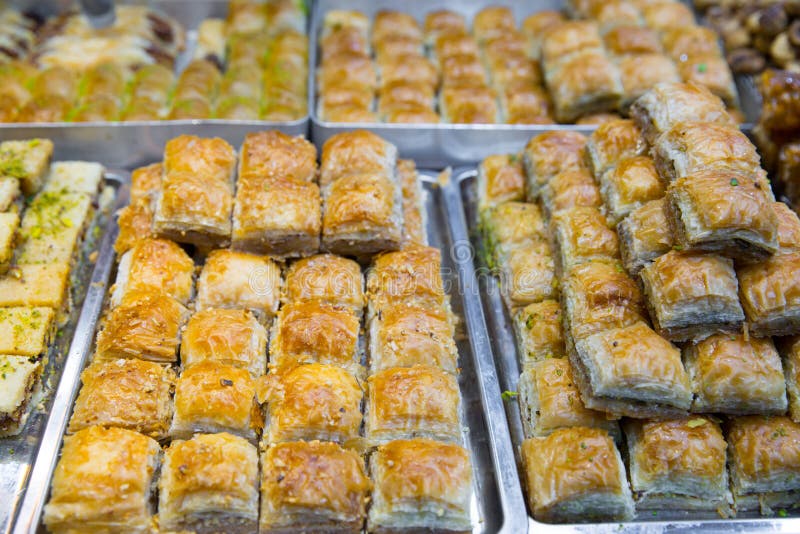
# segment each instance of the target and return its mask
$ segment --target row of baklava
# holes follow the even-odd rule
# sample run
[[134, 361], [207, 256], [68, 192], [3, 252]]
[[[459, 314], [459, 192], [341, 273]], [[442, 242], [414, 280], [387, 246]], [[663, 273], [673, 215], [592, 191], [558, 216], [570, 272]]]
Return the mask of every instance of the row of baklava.
[[13, 436], [21, 432], [31, 409], [31, 399], [41, 388], [40, 376], [46, 363], [44, 359], [56, 330], [69, 318], [71, 301], [70, 273], [77, 261], [81, 243], [97, 208], [104, 170], [100, 164], [84, 162], [58, 162], [50, 165], [54, 145], [49, 140], [35, 139], [28, 141], [8, 141], [0, 144], [0, 387], [0, 436]]

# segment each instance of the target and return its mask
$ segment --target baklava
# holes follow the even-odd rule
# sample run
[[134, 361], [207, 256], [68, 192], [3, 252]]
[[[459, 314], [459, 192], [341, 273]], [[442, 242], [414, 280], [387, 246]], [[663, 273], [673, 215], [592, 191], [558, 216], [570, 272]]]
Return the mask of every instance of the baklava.
[[532, 241], [509, 247], [500, 247], [497, 251], [497, 261], [499, 268], [501, 294], [509, 309], [556, 297], [558, 293], [557, 289], [556, 266], [549, 244], [545, 241]]
[[555, 300], [544, 300], [519, 309], [513, 314], [513, 325], [516, 337], [518, 354], [521, 366], [525, 369], [530, 368], [540, 361], [550, 358], [561, 358], [566, 356], [560, 304]]
[[757, 264], [742, 266], [737, 271], [739, 282], [739, 294], [750, 331], [755, 335], [763, 336], [774, 335], [790, 335], [800, 333], [800, 288], [798, 284], [800, 272], [800, 252], [782, 252]]
[[54, 147], [52, 141], [45, 139], [34, 139], [22, 141], [5, 141], [0, 144], [0, 176], [18, 178], [20, 188], [25, 195], [31, 195], [37, 192], [42, 186], [51, 160]]
[[513, 202], [506, 202], [486, 210], [481, 214], [480, 227], [487, 253], [491, 256], [499, 252], [499, 248], [534, 241], [542, 241], [548, 239], [545, 220], [538, 205], [533, 203]]
[[552, 10], [543, 10], [530, 15], [523, 20], [522, 25], [522, 30], [528, 41], [528, 53], [530, 57], [540, 60], [542, 42], [549, 31], [557, 27], [566, 21], [565, 16], [560, 11]]
[[105, 170], [101, 164], [95, 162], [75, 161], [64, 161], [60, 162], [54, 162], [51, 166], [42, 191], [55, 192], [65, 192], [93, 196], [99, 193]]
[[572, 170], [579, 170], [585, 168], [584, 155], [587, 138], [578, 132], [564, 131], [557, 131], [544, 133], [534, 137], [526, 144], [523, 154], [523, 159], [527, 177], [526, 192], [528, 201], [532, 202], [536, 200], [542, 187], [557, 173]]
[[601, 49], [585, 49], [565, 58], [553, 65], [546, 64], [545, 77], [554, 105], [554, 115], [559, 122], [570, 123], [584, 115], [604, 111], [616, 110], [623, 94], [623, 87], [618, 70]]
[[110, 301], [112, 306], [118, 306], [128, 293], [143, 290], [161, 291], [184, 305], [188, 303], [193, 293], [194, 263], [187, 253], [174, 242], [163, 239], [144, 239], [139, 241], [121, 257]]
[[558, 252], [559, 266], [562, 272], [566, 272], [575, 265], [589, 261], [600, 259], [613, 259], [619, 257], [619, 244], [617, 234], [609, 226], [604, 216], [598, 208], [581, 208], [566, 209], [554, 215], [551, 222], [553, 234], [558, 245]]
[[[605, 202], [608, 217], [612, 223], [618, 223], [624, 219], [632, 212], [646, 203], [663, 197], [665, 191], [653, 160], [646, 156], [637, 156], [624, 159], [618, 162], [616, 166], [604, 173], [600, 179], [600, 192]], [[620, 233], [620, 240], [624, 239]]]
[[728, 62], [725, 58], [716, 54], [693, 54], [685, 61], [679, 62], [679, 71], [682, 78], [685, 82], [696, 83], [705, 87], [712, 93], [722, 99], [728, 107], [737, 108], [739, 103], [736, 87]]
[[35, 358], [44, 353], [47, 349], [49, 342], [54, 331], [55, 315], [54, 310], [48, 307], [2, 307], [0, 311], [0, 355], [10, 355], [25, 356]]
[[508, 201], [525, 201], [525, 178], [521, 158], [515, 154], [507, 155], [493, 155], [486, 158], [480, 163], [478, 171], [478, 204], [480, 210]]
[[622, 86], [622, 97], [620, 103], [620, 109], [626, 113], [630, 110], [631, 105], [640, 97], [656, 85], [660, 83], [673, 83], [681, 81], [678, 69], [670, 58], [658, 53], [650, 53], [646, 54], [633, 54], [625, 56], [617, 60], [617, 66]]
[[602, 40], [598, 26], [594, 21], [584, 20], [570, 20], [557, 25], [554, 29], [543, 34], [541, 45], [541, 60], [543, 64], [550, 65], [577, 52], [584, 50], [593, 50], [602, 49]]
[[286, 271], [286, 285], [285, 298], [286, 302], [300, 303], [311, 301], [318, 301], [329, 304], [350, 307], [360, 318], [365, 304], [364, 283], [359, 265], [353, 260], [330, 254], [321, 254], [294, 261]]
[[0, 355], [0, 394], [0, 437], [14, 436], [19, 434], [26, 423], [32, 398], [40, 383], [38, 379], [41, 373], [42, 367], [41, 363], [24, 356]]
[[661, 44], [657, 33], [651, 29], [637, 25], [620, 25], [610, 30], [603, 36], [605, 48], [608, 52], [617, 56], [624, 56], [629, 55], [632, 57], [643, 54], [657, 54], [662, 51]]
[[0, 306], [4, 307], [17, 306], [46, 306], [60, 311], [67, 301], [70, 269], [68, 263], [55, 263], [51, 264], [40, 264], [18, 265], [17, 270], [20, 276], [0, 276]]
[[540, 191], [541, 204], [548, 218], [562, 210], [579, 207], [598, 208], [602, 207], [602, 199], [597, 185], [588, 170], [573, 170], [559, 173], [552, 177]]
[[590, 165], [590, 169], [596, 179], [600, 179], [604, 173], [616, 165], [623, 159], [643, 154], [646, 148], [645, 141], [636, 125], [630, 120], [617, 120], [600, 125], [590, 136], [586, 145], [586, 155]]
[[403, 202], [403, 248], [412, 245], [420, 245], [424, 246], [428, 245], [427, 226], [428, 221], [424, 194], [415, 165], [413, 160], [398, 160], [397, 173], [401, 187]]
[[290, 136], [275, 130], [269, 131], [247, 133], [241, 148], [238, 173], [240, 180], [250, 178], [287, 178], [309, 182], [315, 181], [317, 176], [317, 152], [315, 146], [301, 136]]
[[782, 359], [784, 373], [789, 406], [789, 414], [794, 422], [800, 421], [800, 336], [791, 336], [778, 341], [778, 346]]
[[320, 169], [320, 186], [325, 186], [343, 176], [356, 173], [379, 173], [389, 177], [394, 175], [397, 158], [397, 147], [373, 133], [362, 130], [334, 135], [328, 139], [323, 146]]
[[43, 191], [36, 195], [24, 211], [19, 228], [20, 243], [17, 248], [17, 262], [21, 264], [28, 263], [68, 263], [72, 261], [78, 244], [88, 224], [92, 208], [92, 199], [89, 195], [58, 190], [60, 191]]
[[666, 208], [666, 199], [662, 199], [650, 201], [635, 209], [617, 225], [617, 232], [619, 237], [622, 260], [626, 270], [634, 277], [647, 265], [660, 256], [670, 251], [673, 246], [673, 238], [667, 221]]
[[434, 307], [448, 306], [448, 300], [444, 290], [441, 272], [441, 250], [433, 247], [411, 247], [400, 251], [381, 254], [374, 260], [373, 265], [367, 276], [367, 290], [369, 298], [368, 309], [370, 318], [385, 308], [401, 304], [417, 304], [421, 306]]
[[14, 254], [15, 244], [15, 238], [20, 221], [18, 213], [14, 212], [0, 213], [0, 275], [5, 275], [9, 268]]

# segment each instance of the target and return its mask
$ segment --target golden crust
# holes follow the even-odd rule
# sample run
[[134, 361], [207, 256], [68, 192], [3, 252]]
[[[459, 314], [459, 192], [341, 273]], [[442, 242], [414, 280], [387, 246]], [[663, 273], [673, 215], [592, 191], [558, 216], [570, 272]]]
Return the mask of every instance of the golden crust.
[[800, 426], [784, 416], [745, 416], [732, 419], [727, 432], [727, 438], [730, 448], [731, 460], [730, 464], [734, 490], [738, 494], [778, 491], [789, 489], [797, 489], [800, 476]]
[[375, 134], [362, 130], [336, 134], [328, 139], [323, 146], [320, 170], [320, 185], [324, 186], [347, 174], [375, 172], [391, 174], [396, 163], [397, 155], [396, 147]]
[[356, 379], [345, 370], [335, 366], [312, 363], [289, 368], [267, 376], [263, 388], [260, 384], [259, 400], [268, 403], [264, 439], [270, 443], [301, 440], [311, 441], [316, 439], [342, 443], [358, 437], [362, 420], [361, 409], [363, 391]]
[[422, 247], [414, 246], [400, 251], [381, 254], [373, 261], [373, 267], [367, 278], [367, 290], [371, 306], [377, 311], [383, 308], [404, 303], [417, 303], [421, 305], [439, 307], [445, 305], [447, 299], [444, 292], [441, 271], [441, 251], [433, 247]]
[[739, 293], [746, 317], [752, 331], [757, 335], [786, 335], [800, 333], [800, 270], [800, 252], [788, 252], [778, 254], [757, 264], [740, 267], [737, 271], [740, 286]]
[[553, 65], [546, 65], [545, 70], [546, 81], [553, 101], [555, 117], [561, 122], [566, 123], [572, 122], [583, 115], [600, 111], [609, 111], [617, 109], [619, 101], [623, 94], [623, 86], [616, 68], [601, 48], [587, 48], [570, 55]]
[[231, 179], [233, 170], [236, 160], [236, 152], [227, 142], [219, 138], [202, 138], [190, 135], [182, 135], [172, 139], [165, 144], [163, 166], [166, 179], [172, 172], [201, 175], [209, 179], [229, 183]]
[[646, 145], [640, 131], [631, 120], [624, 119], [603, 123], [590, 135], [586, 148], [588, 158], [591, 163], [593, 173], [598, 180], [604, 172], [616, 165], [622, 160], [626, 158], [640, 155], [646, 150]]
[[555, 131], [533, 136], [526, 146], [523, 155], [529, 181], [527, 191], [529, 201], [535, 198], [542, 186], [555, 174], [571, 170], [580, 170], [585, 168], [584, 152], [587, 141], [587, 137], [577, 132], [563, 131]]
[[328, 87], [339, 84], [343, 79], [353, 86], [371, 89], [375, 89], [377, 85], [377, 77], [375, 67], [371, 58], [360, 53], [341, 53], [327, 59], [319, 68], [317, 72], [317, 81], [319, 88], [322, 93], [326, 92]]
[[781, 202], [776, 202], [771, 204], [777, 220], [777, 238], [779, 247], [781, 252], [795, 251], [800, 250], [800, 220], [795, 211], [785, 204]]
[[144, 239], [137, 242], [121, 261], [120, 271], [121, 275], [126, 264], [123, 280], [118, 279], [113, 292], [112, 304], [118, 305], [127, 293], [142, 290], [162, 291], [185, 305], [192, 295], [194, 263], [185, 251], [174, 242], [162, 239]]
[[540, 59], [540, 53], [541, 43], [544, 37], [550, 30], [555, 28], [566, 21], [564, 14], [559, 11], [551, 10], [543, 10], [530, 15], [524, 19], [521, 26], [522, 30], [528, 41], [528, 51], [530, 56], [535, 59]]
[[599, 24], [604, 32], [616, 26], [623, 25], [637, 25], [641, 23], [641, 14], [635, 5], [625, 0], [608, 0], [600, 2], [590, 2], [588, 13], [589, 18], [595, 20]]
[[618, 55], [633, 54], [656, 54], [661, 52], [661, 45], [657, 34], [652, 29], [635, 25], [621, 25], [614, 28], [604, 35], [604, 43], [606, 48], [610, 53]]
[[290, 178], [310, 182], [315, 181], [317, 172], [317, 152], [314, 145], [301, 136], [289, 136], [276, 130], [248, 133], [242, 145], [239, 166], [239, 179], [252, 176], [257, 178], [274, 177]]
[[721, 55], [719, 45], [719, 35], [712, 29], [707, 27], [695, 25], [688, 25], [673, 28], [664, 32], [662, 36], [662, 42], [666, 53], [676, 61], [680, 61], [691, 56], [711, 54]]
[[461, 33], [449, 32], [439, 35], [435, 40], [434, 49], [438, 62], [442, 63], [445, 59], [456, 56], [466, 56], [473, 57], [477, 59], [479, 55], [479, 50], [477, 42], [468, 32]]
[[137, 359], [96, 361], [81, 372], [82, 386], [77, 398], [69, 425], [69, 432], [73, 433], [94, 425], [125, 428], [137, 431], [158, 439], [166, 437], [172, 415], [171, 391], [174, 387], [175, 374], [171, 369], [155, 363]]
[[161, 163], [155, 163], [150, 165], [138, 168], [133, 171], [131, 175], [130, 202], [134, 204], [140, 201], [149, 202], [156, 193], [160, 192], [163, 173], [163, 167]]
[[602, 41], [597, 23], [592, 21], [580, 20], [563, 22], [544, 34], [541, 46], [541, 58], [544, 64], [548, 65], [553, 64], [558, 60], [581, 50], [602, 48]]
[[467, 30], [466, 21], [463, 15], [454, 11], [448, 10], [438, 10], [427, 13], [424, 24], [425, 34], [429, 37], [445, 33], [465, 33]]
[[340, 234], [346, 234], [362, 232], [385, 232], [388, 238], [399, 240], [400, 229], [396, 216], [397, 184], [383, 173], [358, 173], [341, 177], [326, 188], [322, 223], [323, 240], [333, 238]]
[[547, 240], [547, 235], [544, 218], [538, 205], [533, 203], [513, 202], [506, 202], [486, 210], [481, 217], [482, 229], [487, 248], [491, 249], [500, 246], [523, 243], [531, 240], [536, 241]]
[[665, 1], [663, 2], [658, 2], [643, 6], [642, 12], [647, 26], [661, 32], [674, 28], [686, 27], [695, 25], [694, 16], [690, 7], [679, 2], [673, 2]]
[[444, 86], [440, 94], [440, 108], [443, 120], [456, 124], [490, 124], [498, 121], [498, 112], [495, 92], [488, 87], [482, 85], [468, 86]]
[[678, 67], [681, 76], [685, 82], [691, 82], [703, 85], [712, 93], [722, 99], [727, 106], [738, 107], [738, 98], [731, 70], [726, 59], [715, 53], [702, 55], [693, 55], [687, 60], [679, 63]]
[[602, 206], [602, 201], [599, 190], [588, 170], [574, 170], [560, 173], [552, 177], [542, 190], [542, 202], [548, 212], [553, 214], [565, 209], [580, 207], [591, 207], [598, 208]]
[[663, 198], [646, 203], [632, 211], [617, 227], [620, 240], [622, 257], [626, 270], [632, 275], [638, 275], [640, 270], [651, 261], [672, 249], [673, 243], [672, 234], [667, 221], [666, 208], [666, 200]]
[[422, 30], [419, 24], [413, 16], [409, 14], [394, 10], [381, 10], [376, 13], [373, 23], [372, 32], [372, 39], [375, 44], [388, 38], [399, 35], [419, 41], [422, 41]]
[[427, 245], [427, 216], [421, 183], [413, 160], [398, 160], [397, 173], [401, 188], [403, 201], [403, 248], [412, 245]]
[[779, 341], [778, 346], [783, 362], [783, 367], [786, 380], [786, 386], [789, 405], [789, 412], [793, 421], [796, 422], [800, 421], [800, 336], [790, 336]]
[[519, 356], [523, 367], [527, 368], [536, 362], [548, 358], [562, 358], [565, 354], [565, 345], [562, 324], [561, 307], [558, 301], [552, 300], [545, 300], [519, 309], [514, 314], [514, 324]]
[[524, 200], [525, 194], [524, 172], [521, 159], [517, 155], [504, 154], [489, 156], [482, 161], [479, 168], [479, 180], [481, 180], [481, 188], [484, 196], [481, 200], [482, 208], [508, 201]]
[[394, 57], [389, 61], [384, 62], [381, 66], [381, 82], [382, 86], [403, 81], [407, 82], [411, 80], [424, 86], [434, 89], [439, 80], [439, 74], [435, 66], [428, 58], [418, 55], [403, 55]]
[[489, 40], [505, 33], [516, 30], [516, 24], [513, 13], [510, 8], [503, 6], [490, 6], [479, 11], [473, 18], [473, 32], [477, 39], [482, 40]]
[[286, 273], [286, 301], [297, 303], [315, 300], [326, 303], [351, 307], [360, 316], [365, 303], [363, 279], [359, 265], [355, 261], [331, 254], [320, 254], [298, 260], [290, 265]]
[[623, 110], [627, 109], [636, 99], [659, 83], [679, 82], [681, 79], [678, 69], [670, 58], [659, 53], [627, 55], [619, 60], [617, 65], [619, 70], [623, 91], [623, 97], [622, 106]]
[[610, 259], [619, 258], [619, 246], [617, 234], [608, 225], [605, 218], [597, 208], [589, 208], [579, 207], [561, 211], [553, 216], [552, 223], [559, 249], [561, 270], [566, 271], [574, 265], [590, 260], [603, 258]]
[[555, 274], [555, 264], [548, 242], [544, 241], [532, 241], [508, 247], [502, 246], [496, 250], [497, 262], [501, 269], [501, 291], [507, 305], [511, 309], [557, 296], [557, 282]]
[[120, 256], [132, 248], [140, 241], [147, 239], [152, 239], [156, 237], [152, 230], [152, 223], [153, 213], [149, 203], [144, 201], [140, 202], [133, 202], [119, 211], [117, 222], [119, 229], [119, 233], [114, 245], [115, 252]]
[[[609, 170], [602, 176], [600, 192], [604, 199], [607, 207], [609, 218], [613, 222], [617, 222], [623, 219], [633, 211], [651, 200], [656, 200], [664, 196], [665, 191], [653, 160], [646, 156], [637, 156], [621, 160], [614, 168]], [[662, 222], [666, 223], [665, 217]]]
[[447, 87], [452, 86], [481, 86], [486, 84], [487, 78], [487, 74], [482, 63], [476, 55], [464, 53], [462, 54], [456, 54], [445, 57], [440, 60], [440, 67], [442, 79], [442, 84]]

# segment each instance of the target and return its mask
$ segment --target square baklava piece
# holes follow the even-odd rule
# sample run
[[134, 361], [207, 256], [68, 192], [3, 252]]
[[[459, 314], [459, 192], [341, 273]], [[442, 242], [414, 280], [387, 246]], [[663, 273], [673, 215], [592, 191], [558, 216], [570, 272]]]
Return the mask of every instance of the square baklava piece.
[[120, 258], [116, 280], [111, 297], [112, 306], [118, 306], [127, 293], [138, 290], [146, 290], [161, 291], [184, 305], [188, 303], [193, 293], [194, 263], [185, 251], [174, 242], [162, 239], [145, 239], [138, 242]]
[[786, 252], [781, 251], [760, 263], [739, 267], [736, 272], [739, 282], [739, 294], [750, 332], [758, 336], [771, 336], [792, 335], [800, 333], [800, 252]]
[[4, 307], [25, 306], [37, 306], [50, 307], [62, 313], [67, 308], [70, 266], [68, 262], [58, 262], [60, 263], [18, 265], [16, 271], [20, 276], [0, 276], [0, 306]]
[[555, 118], [561, 122], [569, 123], [587, 114], [616, 109], [622, 96], [623, 88], [617, 69], [600, 47], [583, 50], [562, 58], [553, 65], [546, 61], [545, 78], [553, 99]]
[[397, 160], [397, 147], [375, 134], [365, 130], [346, 132], [335, 135], [328, 139], [323, 146], [320, 169], [320, 186], [324, 187], [345, 175], [361, 173], [374, 173], [389, 176], [393, 176]]
[[547, 241], [536, 241], [509, 247], [502, 247], [499, 251], [497, 260], [500, 273], [500, 291], [508, 308], [512, 309], [542, 300], [555, 298], [558, 293], [556, 274], [556, 267], [550, 246]]
[[320, 254], [311, 257], [300, 259], [290, 264], [286, 274], [286, 291], [285, 298], [286, 302], [299, 303], [314, 301], [319, 301], [327, 304], [345, 306], [351, 308], [360, 318], [365, 305], [364, 282], [360, 266], [353, 260], [330, 254]]
[[552, 177], [540, 190], [540, 200], [546, 216], [548, 218], [562, 210], [579, 207], [598, 208], [602, 207], [602, 199], [597, 185], [588, 170], [573, 170], [559, 173]]
[[42, 186], [48, 170], [52, 156], [54, 147], [52, 141], [45, 139], [33, 139], [31, 140], [9, 141], [0, 142], [0, 175], [18, 179], [22, 192], [26, 195], [31, 195], [37, 192]]
[[599, 260], [612, 260], [619, 257], [619, 243], [617, 235], [610, 227], [605, 217], [598, 208], [573, 208], [556, 213], [552, 220], [552, 226], [555, 239], [558, 245], [558, 259], [561, 272], [568, 272], [573, 266], [590, 261]]
[[586, 148], [587, 159], [590, 163], [590, 170], [598, 180], [607, 171], [618, 164], [623, 159], [641, 155], [645, 152], [646, 144], [641, 133], [632, 120], [624, 120], [609, 121], [599, 126], [590, 136]]
[[625, 268], [632, 276], [638, 275], [642, 269], [654, 260], [673, 249], [673, 237], [667, 221], [666, 200], [662, 198], [650, 201], [635, 209], [617, 225], [617, 232], [619, 237], [622, 260]]
[[92, 198], [88, 195], [63, 191], [42, 191], [34, 197], [23, 214], [19, 228], [20, 243], [17, 248], [17, 262], [22, 264], [31, 263], [71, 263], [75, 257], [77, 247], [89, 222], [92, 209]]
[[577, 132], [567, 131], [557, 131], [544, 133], [533, 137], [526, 145], [522, 155], [527, 177], [526, 192], [528, 202], [533, 202], [538, 198], [540, 190], [556, 173], [572, 170], [580, 170], [586, 167], [584, 156], [584, 152], [587, 142], [587, 137]]
[[10, 355], [25, 356], [35, 358], [47, 351], [48, 345], [54, 332], [55, 316], [53, 309], [46, 307], [9, 307], [0, 309], [0, 355]]
[[493, 155], [486, 158], [480, 163], [478, 170], [478, 205], [481, 210], [503, 202], [525, 200], [525, 179], [521, 156], [514, 154], [504, 154], [502, 155]]
[[376, 257], [367, 276], [368, 314], [370, 318], [385, 308], [400, 304], [413, 304], [432, 307], [449, 307], [449, 302], [445, 293], [441, 271], [441, 251], [434, 247], [411, 247], [400, 251], [385, 253]]
[[549, 299], [518, 309], [513, 315], [513, 325], [517, 343], [517, 349], [521, 366], [526, 369], [547, 358], [560, 358], [566, 355], [563, 335], [561, 307], [558, 301]]
[[650, 201], [662, 198], [665, 191], [660, 180], [653, 160], [645, 156], [638, 156], [621, 160], [611, 169], [604, 173], [600, 179], [600, 193], [605, 202], [609, 220], [615, 224], [620, 222], [633, 211]]

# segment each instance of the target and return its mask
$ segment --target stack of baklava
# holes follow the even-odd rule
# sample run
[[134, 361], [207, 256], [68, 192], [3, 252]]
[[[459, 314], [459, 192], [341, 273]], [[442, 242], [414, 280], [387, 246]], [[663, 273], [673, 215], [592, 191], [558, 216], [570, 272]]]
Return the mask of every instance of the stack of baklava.
[[[632, 104], [632, 119], [604, 123], [589, 139], [573, 132], [554, 132], [533, 138], [524, 151], [526, 188], [515, 156], [498, 166], [485, 159], [479, 175], [479, 196], [483, 205], [483, 230], [500, 274], [503, 295], [520, 287], [519, 280], [547, 282], [555, 273], [539, 260], [515, 265], [506, 250], [517, 248], [522, 229], [550, 229], [561, 296], [560, 306], [541, 293], [528, 302], [509, 302], [523, 371], [518, 386], [525, 438], [521, 449], [532, 515], [543, 521], [588, 521], [631, 518], [635, 511], [714, 511], [724, 516], [756, 509], [766, 514], [795, 505], [800, 475], [800, 420], [786, 417], [787, 408], [797, 416], [797, 345], [794, 335], [800, 333], [800, 262], [797, 255], [800, 221], [785, 205], [775, 202], [752, 143], [736, 128], [722, 101], [698, 84], [659, 84]], [[512, 208], [537, 214], [528, 223], [515, 225], [501, 215]], [[620, 449], [626, 452], [628, 480]], [[526, 194], [530, 204], [514, 203]]]
[[49, 165], [54, 146], [49, 140], [35, 139], [27, 141], [8, 141], [0, 144], [0, 437], [18, 434], [22, 429], [30, 410], [32, 396], [41, 389], [40, 379], [51, 339], [57, 328], [65, 324], [70, 312], [70, 272], [78, 260], [80, 244], [92, 219], [104, 171], [102, 165], [85, 162], [60, 162]]
[[[224, 140], [182, 136], [166, 144], [163, 162], [133, 172], [131, 202], [119, 215], [118, 268], [90, 365], [85, 369], [43, 520], [53, 533], [98, 527], [142, 532], [156, 524], [162, 531], [235, 532], [313, 530], [374, 531], [433, 528], [471, 530], [472, 463], [463, 442], [454, 321], [442, 286], [440, 251], [427, 247], [421, 196], [413, 163], [397, 161], [396, 148], [370, 133], [358, 132], [337, 135], [324, 147], [319, 174], [313, 144], [275, 132], [249, 134], [240, 150], [236, 195], [232, 194], [237, 154]], [[375, 256], [365, 292], [362, 268], [356, 261], [332, 254], [318, 254], [320, 234], [365, 259], [370, 246], [385, 246], [387, 236], [404, 249]], [[150, 503], [157, 485], [158, 516]], [[194, 246], [194, 259], [178, 243]], [[283, 265], [274, 261], [303, 256]]]

